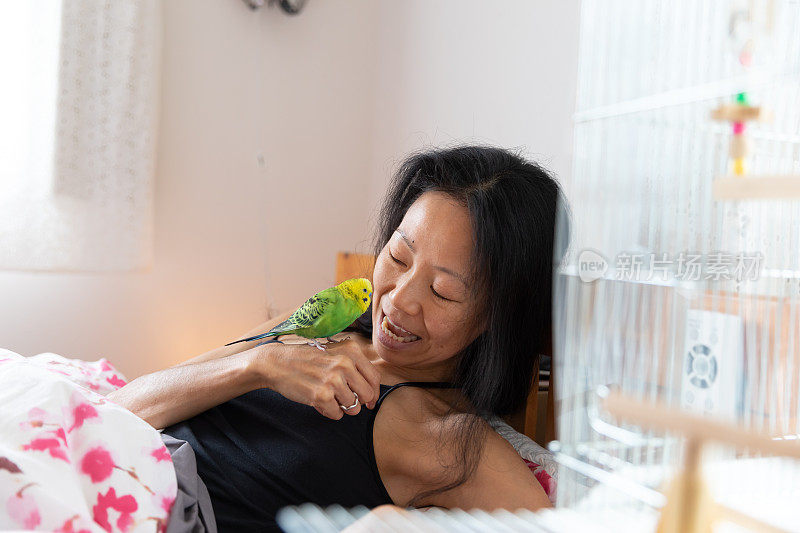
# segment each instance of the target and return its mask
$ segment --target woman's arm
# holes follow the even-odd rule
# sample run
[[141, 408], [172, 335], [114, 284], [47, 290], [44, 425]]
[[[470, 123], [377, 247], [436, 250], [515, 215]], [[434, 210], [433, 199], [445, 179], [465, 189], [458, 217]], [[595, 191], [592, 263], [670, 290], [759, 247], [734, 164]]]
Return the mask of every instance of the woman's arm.
[[[164, 370], [139, 377], [117, 390], [107, 395], [109, 399], [123, 406], [158, 429], [188, 418], [247, 392], [264, 386], [263, 377], [254, 365], [255, 354], [241, 355], [262, 341], [250, 341], [216, 348]], [[290, 316], [291, 312], [286, 312], [255, 327], [236, 339], [242, 339], [264, 333]], [[236, 355], [223, 363], [216, 360]]]
[[[139, 377], [119, 389], [108, 394], [106, 398], [126, 408], [158, 429], [174, 424], [257, 388], [269, 388], [294, 401], [312, 406], [325, 417], [339, 420], [345, 413], [338, 406], [343, 403], [350, 404], [356, 391], [362, 404], [371, 406], [379, 397], [380, 374], [365, 354], [363, 346], [351, 339], [337, 343], [323, 352], [305, 344], [269, 344], [257, 346], [226, 357], [219, 357], [176, 366]], [[360, 412], [360, 405], [345, 414], [355, 415]]]
[[110, 400], [126, 408], [156, 428], [160, 429], [191, 417], [210, 408], [263, 386], [262, 378], [256, 366], [257, 348], [226, 356], [222, 355], [193, 363], [186, 363], [141, 376], [105, 396]]

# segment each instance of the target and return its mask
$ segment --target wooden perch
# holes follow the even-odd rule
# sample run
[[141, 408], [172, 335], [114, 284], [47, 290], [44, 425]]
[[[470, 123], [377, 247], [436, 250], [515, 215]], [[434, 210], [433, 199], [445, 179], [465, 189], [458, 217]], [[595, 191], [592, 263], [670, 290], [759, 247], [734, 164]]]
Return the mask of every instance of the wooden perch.
[[658, 533], [710, 533], [716, 520], [733, 522], [745, 527], [766, 532], [785, 532], [783, 530], [740, 511], [714, 502], [710, 492], [702, 477], [701, 467], [702, 449], [707, 442], [716, 442], [765, 454], [782, 456], [800, 459], [800, 441], [777, 440], [746, 428], [697, 415], [660, 403], [646, 403], [616, 392], [610, 392], [603, 398], [603, 407], [615, 417], [648, 429], [677, 433], [686, 438], [682, 468], [665, 488], [667, 503], [662, 509], [657, 529]]
[[746, 448], [763, 454], [790, 457], [800, 459], [800, 441], [777, 440], [746, 428], [687, 412], [683, 410], [656, 403], [646, 403], [616, 392], [609, 392], [603, 403], [605, 409], [614, 416], [645, 428], [673, 432], [680, 434], [687, 438], [703, 441], [711, 441], [730, 445], [740, 449]]
[[743, 122], [751, 120], [762, 121], [771, 121], [773, 117], [771, 112], [759, 106], [752, 106], [736, 104], [724, 104], [711, 111], [711, 119], [722, 121]]
[[745, 177], [735, 176], [720, 177], [712, 182], [712, 190], [714, 198], [718, 200], [761, 199], [800, 199], [800, 175], [768, 176], [749, 176]]

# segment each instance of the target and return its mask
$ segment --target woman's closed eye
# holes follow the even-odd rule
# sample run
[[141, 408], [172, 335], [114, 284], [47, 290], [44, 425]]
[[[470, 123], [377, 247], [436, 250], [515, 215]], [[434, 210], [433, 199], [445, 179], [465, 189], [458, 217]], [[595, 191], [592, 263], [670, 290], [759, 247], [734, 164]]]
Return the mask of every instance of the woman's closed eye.
[[406, 266], [406, 264], [401, 261], [394, 256], [390, 250], [389, 253], [389, 254], [392, 260], [396, 263], [403, 266]]
[[[443, 301], [452, 302], [457, 302], [459, 301], [444, 296], [435, 290], [432, 284], [430, 288], [434, 296]], [[393, 262], [403, 267], [407, 267], [406, 263], [405, 263], [399, 259], [389, 250], [388, 253]]]
[[435, 296], [442, 300], [450, 302], [454, 302], [455, 300], [450, 299], [443, 296], [436, 291], [432, 285], [430, 286], [431, 290]]

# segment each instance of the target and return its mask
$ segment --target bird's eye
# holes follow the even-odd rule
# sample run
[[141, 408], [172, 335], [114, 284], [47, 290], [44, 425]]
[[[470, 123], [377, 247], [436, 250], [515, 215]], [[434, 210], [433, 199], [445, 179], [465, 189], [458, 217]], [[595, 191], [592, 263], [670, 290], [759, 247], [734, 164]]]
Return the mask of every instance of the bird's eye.
[[364, 293], [365, 292], [366, 294], [367, 290], [368, 289], [362, 289]]

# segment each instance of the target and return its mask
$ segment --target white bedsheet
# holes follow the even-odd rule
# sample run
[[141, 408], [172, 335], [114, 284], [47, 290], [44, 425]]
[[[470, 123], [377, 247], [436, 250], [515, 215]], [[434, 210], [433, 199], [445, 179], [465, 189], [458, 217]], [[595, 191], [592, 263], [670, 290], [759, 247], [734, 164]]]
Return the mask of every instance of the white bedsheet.
[[176, 478], [170, 457], [156, 430], [127, 410], [109, 401], [101, 395], [124, 384], [124, 378], [104, 360], [89, 363], [49, 353], [27, 358], [5, 349], [0, 349], [0, 529], [34, 529], [54, 531], [164, 531], [176, 491]]

